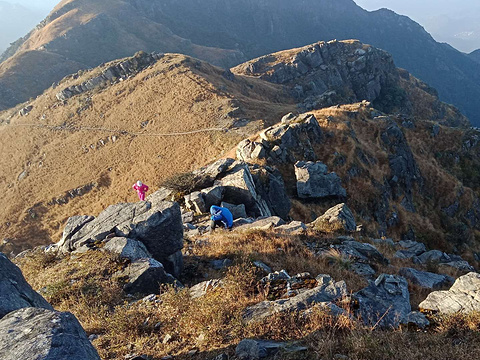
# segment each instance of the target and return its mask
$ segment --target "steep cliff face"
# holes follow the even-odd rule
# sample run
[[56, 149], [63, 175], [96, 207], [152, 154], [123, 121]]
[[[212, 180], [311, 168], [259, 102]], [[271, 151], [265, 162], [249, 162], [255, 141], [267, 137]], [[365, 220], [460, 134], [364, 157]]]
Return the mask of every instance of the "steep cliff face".
[[[476, 98], [480, 98], [480, 65], [466, 55], [444, 44], [439, 44], [419, 25], [408, 18], [386, 10], [367, 12], [350, 0], [335, 1], [331, 0], [293, 2], [285, 0], [269, 0], [261, 1], [243, 0], [235, 1], [213, 0], [203, 1], [191, 0], [181, 1], [165, 0], [159, 1], [131, 0], [127, 1], [111, 0], [100, 2], [89, 0], [71, 0], [60, 3], [50, 16], [28, 35], [14, 44], [0, 60], [13, 56], [13, 71], [19, 70], [15, 58], [26, 50], [57, 54], [84, 67], [93, 67], [110, 60], [131, 55], [140, 50], [151, 52], [177, 52], [193, 56], [223, 67], [234, 66], [246, 60], [284, 49], [297, 47], [323, 40], [354, 38], [391, 52], [397, 65], [408, 70], [415, 76], [437, 88], [441, 100], [454, 104], [475, 123], [479, 122]], [[23, 67], [22, 71], [28, 75], [26, 81], [14, 77], [13, 81], [31, 89], [29, 97], [39, 95], [41, 87], [45, 88], [65, 74], [59, 71], [37, 86], [30, 86], [39, 71]], [[11, 100], [0, 106], [4, 108], [29, 99], [23, 94], [18, 94], [14, 88]], [[58, 66], [52, 59], [41, 63], [44, 69]], [[0, 77], [0, 87], [7, 86]]]

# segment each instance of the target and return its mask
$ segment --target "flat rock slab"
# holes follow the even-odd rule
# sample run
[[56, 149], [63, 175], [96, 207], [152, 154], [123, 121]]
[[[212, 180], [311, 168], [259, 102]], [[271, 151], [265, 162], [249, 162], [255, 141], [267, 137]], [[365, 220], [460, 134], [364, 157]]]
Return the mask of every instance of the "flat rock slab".
[[280, 217], [274, 216], [270, 216], [272, 217], [262, 218], [258, 219], [251, 223], [247, 223], [234, 228], [238, 231], [249, 230], [268, 230], [272, 228], [282, 225], [286, 224], [285, 223]]
[[455, 280], [449, 276], [437, 274], [429, 272], [421, 271], [411, 268], [402, 268], [398, 273], [414, 283], [425, 288], [436, 289], [446, 286], [451, 285]]
[[419, 305], [420, 311], [437, 312], [446, 314], [450, 314], [458, 312], [467, 313], [474, 311], [480, 311], [480, 274], [472, 272], [458, 278], [453, 285], [448, 291], [437, 291], [430, 293], [426, 299]]
[[127, 238], [119, 237], [115, 237], [106, 242], [102, 249], [111, 253], [116, 254], [122, 258], [128, 259], [134, 261], [143, 258], [149, 258], [152, 256], [148, 251], [143, 243], [139, 241]]
[[10, 312], [23, 308], [34, 307], [43, 308], [53, 310], [53, 307], [40, 295], [32, 289], [25, 279], [20, 269], [7, 258], [4, 254], [0, 253], [0, 319]]
[[37, 308], [26, 308], [10, 313], [0, 321], [0, 359], [7, 360], [33, 359], [38, 360], [100, 360], [98, 353], [88, 339], [85, 332], [73, 314], [66, 312], [60, 312]]

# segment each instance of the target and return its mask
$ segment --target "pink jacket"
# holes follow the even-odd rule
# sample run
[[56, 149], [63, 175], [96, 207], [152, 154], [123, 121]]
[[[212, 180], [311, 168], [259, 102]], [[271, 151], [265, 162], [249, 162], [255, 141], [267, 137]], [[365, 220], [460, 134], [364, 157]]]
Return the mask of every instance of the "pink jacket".
[[149, 187], [147, 185], [143, 184], [139, 187], [136, 183], [131, 187], [134, 189], [140, 194], [140, 193], [145, 194], [145, 192], [149, 190]]

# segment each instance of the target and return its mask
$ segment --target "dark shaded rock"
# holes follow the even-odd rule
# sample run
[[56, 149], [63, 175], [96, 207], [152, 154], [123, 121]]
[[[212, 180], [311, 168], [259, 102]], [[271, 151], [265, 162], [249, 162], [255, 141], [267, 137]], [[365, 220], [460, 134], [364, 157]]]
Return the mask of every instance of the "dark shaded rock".
[[361, 243], [356, 241], [350, 240], [341, 242], [343, 243], [338, 247], [341, 251], [350, 256], [358, 259], [370, 262], [375, 262], [383, 264], [389, 264], [389, 260], [384, 257], [374, 246], [368, 243]]
[[328, 210], [321, 216], [316, 219], [312, 224], [315, 230], [342, 230], [350, 232], [356, 231], [356, 223], [353, 214], [346, 204], [342, 203]]
[[418, 256], [413, 257], [413, 262], [417, 264], [425, 264], [429, 262], [443, 263], [451, 261], [451, 260], [450, 256], [445, 253], [438, 250], [433, 250], [426, 252]]
[[222, 202], [220, 206], [229, 209], [232, 214], [234, 220], [237, 219], [242, 218], [246, 218], [247, 216], [245, 208], [245, 205], [243, 204], [236, 205], [224, 202]]
[[419, 305], [420, 310], [424, 312], [438, 312], [446, 314], [456, 313], [457, 312], [468, 313], [474, 311], [480, 311], [480, 274], [472, 272], [458, 278], [453, 285], [448, 291], [437, 291], [430, 293], [426, 299], [421, 303]]
[[392, 275], [381, 274], [375, 281], [370, 283], [367, 287], [354, 294], [354, 298], [357, 299], [359, 307], [358, 314], [365, 324], [386, 328], [397, 328], [401, 322], [402, 324], [411, 311], [410, 299], [407, 282], [403, 277]]
[[140, 259], [135, 261], [130, 264], [123, 270], [114, 274], [119, 277], [125, 278], [126, 282], [124, 286], [125, 291], [131, 294], [144, 294], [142, 295], [156, 294], [160, 293], [160, 285], [165, 283], [172, 284], [175, 282], [175, 278], [166, 272], [162, 264], [152, 258], [145, 259]]
[[396, 244], [397, 247], [401, 247], [402, 249], [397, 251], [394, 256], [394, 257], [404, 259], [411, 258], [426, 252], [426, 249], [425, 244], [410, 240], [402, 240]]
[[71, 238], [87, 223], [95, 219], [93, 216], [87, 216], [74, 216], [69, 218], [65, 227], [63, 233], [61, 240], [57, 244], [60, 250], [67, 251], [74, 250], [70, 248], [64, 245], [69, 243]]
[[197, 191], [187, 195], [184, 197], [186, 209], [193, 211], [198, 214], [208, 213], [206, 212], [208, 212], [204, 199], [202, 192]]
[[429, 326], [431, 324], [430, 323], [424, 314], [420, 312], [416, 311], [411, 311], [413, 312], [409, 313], [405, 319], [403, 319], [402, 324], [409, 326], [414, 326], [418, 328], [423, 329]]
[[355, 262], [357, 263], [352, 264], [351, 269], [357, 274], [362, 276], [369, 277], [374, 276], [376, 272], [370, 265], [363, 263]]
[[441, 275], [429, 272], [420, 271], [412, 268], [401, 268], [399, 274], [402, 275], [413, 283], [426, 288], [435, 289], [452, 284], [454, 281], [454, 279], [450, 277], [445, 275]]
[[210, 263], [211, 267], [216, 270], [221, 270], [226, 268], [232, 265], [232, 260], [228, 259], [222, 259], [212, 260]]
[[5, 360], [34, 359], [43, 360], [100, 360], [98, 353], [88, 339], [85, 332], [73, 314], [67, 312], [63, 313], [39, 308], [25, 308], [11, 313], [0, 320], [0, 359]]
[[338, 197], [346, 197], [346, 190], [342, 187], [341, 180], [336, 173], [328, 173], [327, 175], [328, 170], [326, 165], [320, 162], [302, 162], [304, 161], [295, 163], [295, 172], [297, 180], [297, 190], [299, 198], [319, 198], [335, 196]]
[[286, 191], [285, 185], [282, 176], [278, 170], [274, 170], [268, 167], [264, 168], [256, 169], [251, 170], [255, 183], [257, 192], [266, 202], [272, 214], [280, 217], [285, 220], [288, 219], [289, 213], [291, 209], [291, 203]]
[[162, 263], [166, 271], [171, 274], [178, 278], [181, 274], [184, 268], [184, 264], [183, 255], [181, 249], [173, 254], [169, 255], [168, 257], [164, 258]]
[[139, 241], [131, 239], [119, 237], [115, 237], [107, 241], [102, 249], [103, 249], [111, 253], [117, 254], [118, 256], [134, 261], [143, 258], [148, 258], [152, 256], [148, 251], [143, 243]]
[[284, 343], [269, 341], [262, 340], [244, 339], [237, 346], [235, 352], [238, 359], [245, 360], [257, 360], [262, 359], [275, 354], [281, 350], [290, 353], [302, 352], [308, 349], [305, 347]]
[[29, 284], [26, 281], [20, 269], [7, 258], [4, 254], [0, 253], [0, 319], [10, 312], [23, 308], [34, 307], [43, 308], [53, 310], [53, 308], [43, 297], [33, 290]]
[[213, 205], [219, 206], [221, 203], [224, 195], [225, 189], [224, 187], [220, 186], [215, 186], [200, 190], [203, 195], [203, 196], [207, 211], [209, 211], [210, 207]]

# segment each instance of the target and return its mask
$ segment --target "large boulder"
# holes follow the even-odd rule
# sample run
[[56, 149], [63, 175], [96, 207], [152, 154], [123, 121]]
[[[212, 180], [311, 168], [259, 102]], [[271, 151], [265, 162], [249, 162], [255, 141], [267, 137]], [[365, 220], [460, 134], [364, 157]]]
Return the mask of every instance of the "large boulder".
[[402, 268], [399, 273], [401, 275], [413, 283], [425, 288], [433, 289], [437, 289], [446, 286], [451, 285], [455, 280], [449, 276], [437, 274], [429, 272], [421, 271], [411, 268]]
[[89, 244], [104, 240], [109, 236], [123, 237], [141, 241], [156, 260], [161, 261], [168, 271], [173, 271], [173, 267], [168, 258], [183, 248], [183, 224], [179, 205], [175, 202], [161, 202], [154, 207], [149, 201], [135, 203], [119, 204], [110, 206], [96, 218], [83, 225], [61, 248], [65, 251], [72, 251]]
[[252, 217], [265, 216], [271, 216], [272, 214], [267, 202], [257, 193], [256, 185], [249, 168], [246, 164], [238, 164], [235, 168], [228, 172], [226, 176], [216, 182], [215, 185], [223, 186], [225, 188], [224, 201], [233, 204], [244, 204], [247, 210], [247, 214]]
[[217, 205], [217, 206], [221, 204], [224, 195], [225, 189], [221, 186], [214, 186], [201, 190], [207, 210], [208, 211], [212, 205]]
[[448, 314], [459, 312], [466, 313], [474, 311], [480, 311], [480, 274], [472, 272], [458, 278], [453, 285], [448, 291], [437, 291], [430, 293], [426, 299], [419, 305], [420, 311], [437, 312]]
[[242, 218], [246, 218], [247, 216], [245, 206], [246, 205], [242, 204], [236, 205], [225, 202], [221, 202], [221, 207], [227, 208], [232, 214], [234, 220], [237, 219]]
[[53, 310], [53, 308], [43, 297], [33, 290], [29, 284], [26, 281], [20, 269], [7, 258], [4, 254], [0, 253], [0, 319], [10, 312], [23, 308], [34, 307], [43, 308]]
[[326, 165], [321, 162], [306, 162], [300, 161], [295, 164], [295, 173], [297, 181], [297, 190], [299, 198], [314, 198], [337, 197], [346, 197], [346, 190], [342, 187], [341, 180], [336, 173], [329, 173]]
[[246, 162], [254, 160], [263, 159], [266, 157], [266, 152], [265, 148], [262, 143], [256, 142], [246, 139], [239, 143], [236, 150], [236, 155], [237, 159]]
[[408, 322], [407, 318], [411, 311], [410, 298], [407, 281], [402, 277], [394, 275], [381, 274], [375, 281], [370, 283], [367, 287], [354, 294], [354, 298], [358, 301], [358, 314], [365, 324], [385, 328], [397, 327], [402, 323]]
[[69, 218], [63, 232], [63, 234], [61, 239], [56, 245], [61, 249], [69, 246], [64, 244], [66, 244], [70, 242], [71, 237], [77, 233], [85, 224], [93, 220], [95, 218], [92, 216], [81, 215], [83, 216], [74, 216]]
[[60, 312], [37, 308], [26, 308], [10, 313], [0, 321], [0, 359], [5, 360], [33, 359], [38, 360], [100, 360], [98, 353], [88, 339], [85, 332], [73, 314], [66, 312]]
[[317, 282], [318, 286], [310, 290], [306, 290], [295, 296], [287, 299], [283, 299], [272, 301], [264, 301], [252, 306], [248, 307], [243, 314], [243, 318], [245, 322], [257, 321], [270, 316], [276, 313], [288, 312], [305, 310], [315, 304], [321, 304], [328, 307], [334, 301], [340, 299], [348, 294], [347, 292], [346, 285], [344, 281], [335, 282], [329, 275], [319, 275], [317, 278]]
[[330, 231], [343, 230], [348, 232], [352, 232], [356, 231], [357, 226], [353, 214], [346, 204], [343, 203], [329, 209], [321, 216], [316, 219], [313, 223], [313, 229], [321, 231]]
[[128, 265], [125, 269], [117, 273], [115, 275], [126, 280], [125, 281], [124, 290], [131, 294], [141, 294], [145, 295], [152, 294], [158, 294], [160, 291], [160, 285], [167, 283], [172, 284], [175, 282], [175, 278], [170, 274], [166, 272], [162, 264], [151, 258], [146, 258], [134, 261]]
[[207, 212], [207, 209], [204, 198], [202, 193], [198, 191], [189, 194], [184, 197], [185, 203], [186, 208], [198, 214], [202, 214]]
[[251, 170], [256, 187], [256, 190], [259, 196], [265, 200], [272, 214], [280, 217], [285, 220], [288, 218], [291, 208], [291, 203], [286, 191], [284, 180], [280, 172], [269, 167], [254, 167]]
[[151, 257], [151, 255], [146, 248], [144, 244], [139, 241], [127, 238], [120, 237], [116, 237], [107, 241], [102, 249], [109, 252], [117, 255], [122, 258], [129, 259], [130, 261], [134, 261], [143, 258], [147, 258]]

